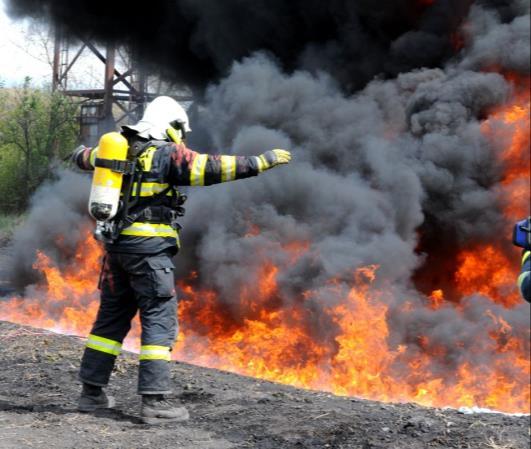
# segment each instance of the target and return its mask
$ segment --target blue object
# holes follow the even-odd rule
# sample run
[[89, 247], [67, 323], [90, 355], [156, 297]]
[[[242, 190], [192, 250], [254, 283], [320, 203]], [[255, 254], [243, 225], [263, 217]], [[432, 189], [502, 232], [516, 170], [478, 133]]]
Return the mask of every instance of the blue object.
[[519, 247], [523, 248], [527, 250], [531, 250], [531, 217], [523, 220], [516, 223], [513, 230], [513, 244]]

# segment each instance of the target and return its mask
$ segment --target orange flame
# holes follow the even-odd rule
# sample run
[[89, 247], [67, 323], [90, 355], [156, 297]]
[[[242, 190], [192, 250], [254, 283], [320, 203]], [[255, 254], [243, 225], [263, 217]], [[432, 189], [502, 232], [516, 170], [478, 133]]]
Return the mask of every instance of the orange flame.
[[440, 308], [444, 303], [445, 299], [443, 290], [439, 289], [432, 291], [432, 293], [427, 298], [431, 301], [430, 302], [429, 306], [434, 310], [436, 310]]
[[480, 293], [492, 299], [496, 302], [508, 306], [512, 306], [518, 304], [521, 300], [520, 296], [515, 286], [516, 273], [518, 270], [518, 265], [519, 261], [518, 257], [508, 258], [500, 249], [493, 245], [487, 245], [469, 250], [465, 250], [460, 253], [458, 260], [460, 264], [455, 274], [455, 280], [460, 291], [464, 296], [476, 293]]
[[[435, 374], [431, 367], [435, 360], [444, 359], [446, 348], [435, 346], [427, 336], [419, 335], [416, 350], [403, 345], [392, 347], [389, 342], [388, 305], [389, 293], [383, 288], [376, 288], [377, 266], [365, 267], [353, 274], [352, 287], [333, 279], [320, 291], [305, 291], [298, 302], [284, 305], [277, 284], [279, 267], [265, 261], [259, 272], [259, 288], [254, 291], [243, 288], [237, 305], [244, 312], [241, 322], [230, 320], [216, 292], [195, 288], [191, 285], [198, 279], [196, 273], [180, 284], [182, 295], [179, 312], [182, 329], [174, 353], [175, 358], [197, 364], [297, 386], [386, 401], [411, 401], [430, 406], [468, 406], [479, 405], [512, 412], [528, 412], [529, 396], [529, 361], [524, 342], [514, 336], [509, 324], [489, 311], [488, 315], [497, 329], [483, 345], [486, 352], [498, 352], [496, 363], [488, 371], [464, 364], [450, 377]], [[2, 304], [1, 318], [78, 335], [87, 335], [97, 308], [97, 284], [98, 262], [102, 252], [99, 246], [88, 238], [76, 255], [76, 259], [85, 263], [70, 266], [62, 271], [41, 253], [35, 267], [45, 275], [47, 286], [41, 285], [34, 294], [41, 299], [14, 299]], [[319, 336], [308, 325], [308, 316], [312, 313], [309, 301], [317, 296], [330, 298], [331, 304], [325, 310], [330, 329], [329, 335]], [[432, 310], [442, 307], [443, 293], [435, 290], [430, 298]], [[307, 244], [289, 244], [289, 248], [299, 250]], [[127, 346], [134, 349], [138, 343], [129, 339]], [[294, 263], [297, 257], [293, 256], [288, 263]], [[403, 311], [408, 314], [412, 304]], [[514, 367], [510, 375], [507, 366]]]
[[100, 247], [92, 238], [87, 238], [78, 248], [71, 264], [64, 269], [60, 269], [43, 252], [38, 252], [33, 268], [43, 275], [43, 281], [25, 298], [15, 298], [8, 302], [2, 303], [1, 310], [2, 319], [52, 330], [62, 333], [80, 334], [80, 329], [86, 330], [96, 316], [98, 305], [97, 287], [102, 251]]

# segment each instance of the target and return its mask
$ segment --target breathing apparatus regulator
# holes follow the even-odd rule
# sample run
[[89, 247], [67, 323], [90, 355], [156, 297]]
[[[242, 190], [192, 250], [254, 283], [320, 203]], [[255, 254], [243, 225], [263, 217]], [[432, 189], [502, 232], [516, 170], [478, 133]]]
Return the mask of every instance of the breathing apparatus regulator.
[[528, 218], [518, 222], [514, 225], [513, 232], [513, 244], [526, 250], [531, 250], [531, 215]]
[[[156, 202], [171, 193], [172, 226], [179, 230], [180, 225], [176, 222], [177, 218], [183, 216], [185, 211], [183, 205], [187, 198], [172, 186], [144, 200], [141, 207], [135, 209], [141, 196], [142, 172], [137, 159], [147, 147], [152, 146], [151, 141], [172, 141], [178, 144], [182, 143], [189, 128], [187, 115], [183, 108], [174, 100], [168, 97], [158, 97], [148, 105], [141, 121], [135, 125], [123, 127], [123, 133], [111, 132], [103, 135], [100, 139], [94, 164], [94, 171], [88, 209], [90, 214], [96, 220], [95, 239], [111, 244], [117, 239], [121, 231], [133, 223]], [[135, 143], [131, 145], [126, 136], [133, 136]], [[138, 191], [133, 195], [135, 186]]]

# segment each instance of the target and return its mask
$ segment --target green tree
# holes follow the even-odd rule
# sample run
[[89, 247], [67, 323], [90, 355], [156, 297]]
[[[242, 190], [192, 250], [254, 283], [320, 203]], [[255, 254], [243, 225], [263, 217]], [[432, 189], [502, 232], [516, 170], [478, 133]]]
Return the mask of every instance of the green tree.
[[0, 98], [0, 209], [4, 212], [21, 212], [26, 208], [29, 198], [34, 191], [51, 173], [50, 166], [53, 161], [59, 160], [72, 151], [79, 134], [79, 126], [77, 118], [78, 107], [70, 98], [58, 93], [53, 93], [45, 89], [36, 89], [31, 86], [31, 80], [26, 78], [22, 87], [3, 92]]

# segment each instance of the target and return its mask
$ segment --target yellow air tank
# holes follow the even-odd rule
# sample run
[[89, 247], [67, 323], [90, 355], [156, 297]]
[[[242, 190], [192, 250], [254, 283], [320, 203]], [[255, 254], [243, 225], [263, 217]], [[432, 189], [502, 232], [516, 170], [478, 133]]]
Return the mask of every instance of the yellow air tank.
[[[116, 215], [119, 205], [123, 178], [123, 174], [106, 167], [96, 166], [94, 171], [88, 209], [91, 216], [98, 221], [106, 221], [110, 220]], [[100, 139], [97, 152], [97, 159], [113, 161], [127, 161], [128, 144], [127, 140], [120, 134], [116, 132], [111, 132], [103, 135]]]

